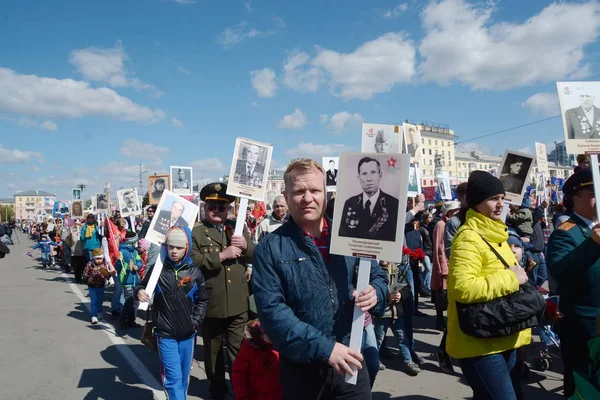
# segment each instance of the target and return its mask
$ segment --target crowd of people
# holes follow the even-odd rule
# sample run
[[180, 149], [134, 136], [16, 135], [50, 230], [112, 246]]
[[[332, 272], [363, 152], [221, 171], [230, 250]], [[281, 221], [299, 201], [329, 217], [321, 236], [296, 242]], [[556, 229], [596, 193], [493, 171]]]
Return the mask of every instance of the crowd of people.
[[[504, 221], [504, 186], [499, 179], [484, 171], [474, 171], [467, 182], [456, 187], [457, 199], [426, 207], [422, 194], [407, 203], [402, 262], [371, 261], [368, 287], [357, 294], [356, 288], [358, 258], [329, 253], [335, 199], [326, 200], [325, 170], [312, 159], [293, 160], [285, 172], [285, 193], [273, 200], [273, 212], [256, 220], [249, 216], [242, 235], [235, 235], [235, 221], [229, 213], [235, 198], [227, 194], [224, 183], [212, 183], [202, 188], [203, 219], [192, 228], [173, 226], [167, 232], [163, 246], [148, 243], [144, 238], [156, 210], [152, 205], [138, 222], [121, 218], [118, 212], [100, 224], [92, 213], [83, 221], [66, 218], [38, 224], [23, 222], [20, 227], [39, 243], [42, 268], [51, 268], [61, 260], [66, 272], [73, 270], [76, 282], [88, 285], [92, 324], [101, 323], [105, 286], [114, 285], [110, 312], [123, 329], [137, 327], [136, 312], [139, 302], [152, 302], [148, 312], [153, 341], [159, 352], [163, 385], [170, 399], [185, 399], [197, 335], [202, 335], [205, 367], [211, 398], [224, 399], [229, 392], [225, 373], [229, 366], [235, 399], [369, 399], [379, 370], [386, 369], [379, 359], [400, 357], [406, 374], [417, 376], [425, 359], [415, 351], [414, 318], [427, 318], [420, 309], [423, 297], [430, 298], [436, 309], [435, 327], [444, 333], [436, 354], [441, 372], [452, 374], [458, 364], [476, 399], [523, 399], [522, 383], [526, 365], [524, 353], [544, 314], [536, 302], [545, 295], [560, 294], [560, 312], [549, 316], [558, 323], [564, 369], [564, 393], [567, 398], [575, 393], [574, 373], [587, 371], [591, 362], [586, 343], [596, 335], [595, 324], [600, 306], [600, 291], [595, 284], [600, 276], [600, 226], [597, 222], [591, 170], [583, 167], [564, 184], [564, 208], [557, 208], [565, 216], [548, 221], [547, 203], [526, 197], [520, 206], [511, 205]], [[480, 306], [500, 307], [509, 300], [530, 311], [525, 321], [512, 314], [502, 313], [503, 322], [485, 326]], [[366, 312], [361, 351], [348, 347], [354, 307]], [[147, 286], [156, 265], [162, 269], [154, 291]], [[401, 350], [396, 357], [389, 348], [388, 327]], [[105, 235], [108, 223], [115, 225], [118, 235]], [[347, 384], [343, 374], [357, 375], [356, 384]], [[112, 240], [119, 250], [111, 252]], [[222, 350], [225, 342], [227, 358]]]

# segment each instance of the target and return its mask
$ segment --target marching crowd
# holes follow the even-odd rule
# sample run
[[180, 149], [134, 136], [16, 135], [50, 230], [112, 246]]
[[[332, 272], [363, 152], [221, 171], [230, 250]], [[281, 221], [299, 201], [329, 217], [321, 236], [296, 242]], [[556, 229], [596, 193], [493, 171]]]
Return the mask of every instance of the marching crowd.
[[[424, 318], [420, 298], [431, 298], [436, 310], [436, 328], [444, 333], [436, 353], [441, 371], [452, 374], [458, 364], [476, 399], [523, 399], [522, 382], [526, 367], [524, 350], [531, 342], [532, 334], [547, 317], [554, 322], [561, 340], [565, 399], [576, 393], [574, 375], [586, 373], [592, 363], [587, 343], [596, 337], [596, 319], [600, 310], [600, 235], [590, 168], [582, 168], [564, 183], [564, 203], [557, 207], [552, 223], [547, 221], [547, 202], [535, 206], [527, 196], [519, 207], [511, 206], [504, 222], [503, 213], [505, 189], [499, 179], [484, 171], [475, 171], [456, 189], [457, 199], [427, 207], [421, 194], [407, 204], [402, 262], [371, 261], [368, 288], [356, 293], [358, 259], [329, 253], [335, 199], [326, 202], [325, 172], [320, 164], [308, 159], [292, 160], [285, 173], [285, 193], [274, 200], [272, 213], [257, 221], [248, 216], [243, 234], [236, 235], [230, 207], [236, 198], [226, 194], [225, 183], [207, 184], [201, 191], [204, 218], [191, 229], [173, 222], [161, 247], [147, 242], [144, 238], [157, 207], [148, 206], [145, 217], [126, 220], [117, 213], [99, 224], [92, 213], [83, 221], [64, 218], [36, 224], [23, 221], [19, 227], [37, 242], [43, 268], [51, 268], [60, 261], [67, 272], [73, 271], [77, 283], [88, 284], [92, 325], [102, 319], [105, 286], [114, 286], [110, 312], [123, 329], [135, 327], [138, 302], [151, 302], [142, 341], [158, 351], [164, 388], [170, 399], [185, 399], [197, 335], [202, 335], [205, 367], [212, 399], [224, 399], [229, 391], [224, 372], [229, 368], [235, 399], [369, 399], [378, 373], [384, 367], [379, 358], [397, 357], [389, 350], [386, 334], [389, 327], [399, 348], [404, 370], [410, 376], [419, 375], [424, 359], [415, 351], [413, 326], [415, 318]], [[366, 313], [361, 351], [348, 347], [354, 307]], [[560, 294], [560, 310], [545, 316], [543, 296]], [[155, 265], [163, 265], [155, 291], [146, 290]], [[358, 374], [354, 385], [345, 382], [344, 373]], [[225, 339], [227, 356], [221, 351]], [[550, 280], [550, 293], [543, 288]]]

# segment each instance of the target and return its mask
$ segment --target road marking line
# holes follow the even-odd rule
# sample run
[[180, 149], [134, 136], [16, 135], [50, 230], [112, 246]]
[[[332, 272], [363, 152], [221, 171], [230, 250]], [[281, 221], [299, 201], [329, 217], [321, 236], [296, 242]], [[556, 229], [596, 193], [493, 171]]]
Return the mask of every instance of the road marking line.
[[[167, 398], [162, 388], [162, 386], [141, 361], [129, 348], [127, 344], [119, 337], [112, 326], [101, 321], [100, 320], [98, 326], [101, 326], [103, 331], [105, 332], [109, 339], [116, 347], [119, 352], [132, 368], [134, 372], [142, 382], [152, 392], [154, 400], [166, 400]], [[90, 302], [72, 280], [69, 276], [61, 272], [59, 275], [65, 279], [72, 291], [80, 300], [90, 314]]]

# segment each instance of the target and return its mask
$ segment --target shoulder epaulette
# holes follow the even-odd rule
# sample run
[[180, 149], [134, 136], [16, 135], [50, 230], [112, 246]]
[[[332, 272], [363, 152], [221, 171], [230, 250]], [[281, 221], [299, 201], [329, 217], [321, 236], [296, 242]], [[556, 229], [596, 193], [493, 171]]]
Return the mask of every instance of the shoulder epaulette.
[[567, 231], [571, 229], [576, 226], [576, 223], [571, 220], [566, 220], [568, 221], [565, 221], [558, 226], [558, 229], [561, 230]]

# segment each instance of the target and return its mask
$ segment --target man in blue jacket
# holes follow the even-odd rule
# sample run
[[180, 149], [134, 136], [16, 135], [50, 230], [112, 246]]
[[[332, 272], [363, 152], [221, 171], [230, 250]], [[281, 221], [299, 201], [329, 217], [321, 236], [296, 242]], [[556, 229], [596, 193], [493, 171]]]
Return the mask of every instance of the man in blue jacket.
[[[324, 216], [326, 207], [325, 186], [325, 172], [319, 163], [307, 159], [297, 159], [289, 165], [284, 176], [286, 190], [284, 194], [288, 203], [290, 218], [287, 222], [260, 242], [254, 254], [253, 290], [259, 318], [264, 331], [280, 354], [280, 379], [285, 399], [371, 399], [371, 394], [368, 373], [364, 367], [362, 355], [348, 347], [354, 306], [379, 316], [384, 312], [387, 289], [387, 274], [373, 261], [371, 265], [370, 285], [359, 294], [354, 289], [355, 269], [359, 262], [358, 258], [329, 254], [331, 220]], [[353, 366], [359, 368], [356, 386], [344, 382], [344, 373], [351, 372]]]

